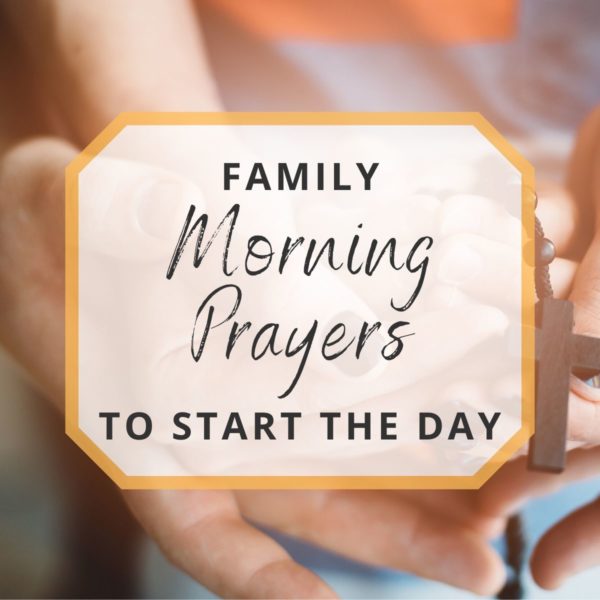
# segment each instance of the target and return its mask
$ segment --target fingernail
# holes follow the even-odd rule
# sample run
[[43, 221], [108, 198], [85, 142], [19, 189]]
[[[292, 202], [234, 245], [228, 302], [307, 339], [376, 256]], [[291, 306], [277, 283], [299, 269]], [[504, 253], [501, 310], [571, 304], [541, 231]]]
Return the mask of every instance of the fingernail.
[[482, 227], [482, 212], [476, 202], [486, 200], [473, 196], [458, 197], [449, 198], [447, 202], [451, 202], [450, 206], [443, 210], [440, 231], [442, 235], [449, 235], [457, 233], [466, 232], [476, 233], [480, 231]]
[[573, 376], [571, 378], [571, 390], [577, 394], [585, 400], [592, 402], [600, 402], [600, 375], [587, 380], [583, 380]]
[[200, 191], [192, 186], [176, 180], [162, 179], [145, 185], [139, 193], [138, 198], [136, 215], [139, 228], [150, 236], [163, 240], [169, 240], [181, 230], [187, 214], [191, 205], [202, 205], [202, 199]]
[[381, 351], [385, 343], [383, 336], [377, 331], [373, 332], [366, 341], [358, 359], [356, 355], [356, 351], [359, 335], [365, 321], [354, 312], [344, 311], [335, 318], [331, 320], [325, 331], [329, 332], [336, 324], [343, 323], [346, 328], [346, 335], [339, 343], [331, 347], [331, 353], [347, 345], [352, 337], [356, 338], [349, 348], [340, 356], [333, 361], [336, 367], [344, 374], [354, 377], [361, 377], [375, 369], [382, 362]]
[[585, 380], [585, 382], [588, 386], [593, 388], [596, 389], [600, 389], [600, 375], [597, 375], [589, 379]]
[[468, 296], [460, 290], [454, 286], [446, 283], [437, 283], [431, 287], [429, 292], [424, 298], [427, 310], [438, 310], [457, 307], [465, 305], [470, 301]]
[[456, 285], [470, 280], [478, 276], [483, 268], [483, 261], [479, 253], [470, 246], [465, 243], [456, 243], [447, 249], [444, 253], [440, 262], [438, 272], [438, 278], [443, 282]]

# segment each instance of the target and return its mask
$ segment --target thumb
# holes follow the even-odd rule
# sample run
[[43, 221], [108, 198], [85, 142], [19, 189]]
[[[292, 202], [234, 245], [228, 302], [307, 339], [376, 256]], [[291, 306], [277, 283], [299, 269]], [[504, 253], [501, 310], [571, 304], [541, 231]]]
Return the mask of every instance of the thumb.
[[592, 114], [582, 129], [573, 156], [578, 168], [571, 167], [571, 177], [578, 174], [579, 186], [576, 196], [577, 203], [586, 210], [587, 220], [594, 231], [584, 257], [577, 272], [571, 298], [575, 305], [575, 327], [577, 333], [600, 336], [600, 169], [600, 110]]
[[77, 151], [65, 142], [54, 139], [37, 138], [20, 144], [7, 151], [0, 159], [0, 277], [1, 300], [0, 305], [0, 340], [7, 349], [28, 371], [45, 392], [61, 407], [64, 388], [64, 169]]
[[[600, 172], [597, 168], [600, 164], [600, 109], [596, 109], [584, 122], [579, 133], [570, 165], [569, 183], [579, 209], [579, 239], [575, 241], [576, 248], [585, 248], [585, 254], [577, 272], [570, 298], [575, 306], [575, 332], [600, 338]], [[572, 378], [569, 421], [569, 439], [587, 443], [600, 443], [600, 390]]]
[[[577, 273], [573, 291], [570, 298], [574, 303], [575, 309], [575, 332], [581, 334], [592, 336], [600, 339], [600, 233], [596, 235], [585, 256]], [[591, 444], [600, 444], [600, 389], [584, 383], [580, 379], [572, 378], [569, 414], [569, 426], [568, 435], [570, 440]]]
[[199, 188], [189, 181], [173, 172], [146, 163], [98, 156], [78, 174], [68, 168], [67, 177], [70, 182], [78, 181], [79, 192], [78, 196], [79, 242], [81, 249], [126, 260], [143, 261], [168, 257], [191, 205], [201, 213], [205, 210], [203, 196]]
[[567, 185], [575, 200], [577, 228], [578, 234], [570, 245], [569, 250], [572, 257], [578, 259], [584, 254], [594, 234], [594, 230], [598, 230], [600, 215], [599, 191], [600, 187], [600, 172], [598, 168], [600, 164], [600, 106], [584, 120], [577, 135], [568, 170]]
[[138, 0], [127, 2], [108, 0], [99, 3], [70, 0], [48, 0], [44, 2], [4, 1], [1, 5], [7, 21], [23, 42], [33, 62], [37, 66], [46, 101], [57, 106], [63, 126], [76, 144], [84, 145], [120, 112], [157, 110], [170, 111], [219, 109], [220, 103], [203, 45], [202, 35], [192, 3], [188, 0], [173, 2], [166, 0]]
[[577, 272], [572, 293], [570, 299], [575, 303], [575, 329], [577, 333], [600, 337], [600, 231], [595, 236]]
[[[577, 272], [572, 293], [570, 298], [575, 306], [575, 332], [582, 334], [600, 338], [600, 174], [597, 169], [593, 169], [589, 175], [588, 201], [592, 204], [595, 214], [595, 233]], [[600, 389], [587, 385], [573, 377], [569, 423], [569, 438], [584, 443], [600, 443]], [[589, 157], [591, 161], [597, 165], [599, 161], [597, 155]]]

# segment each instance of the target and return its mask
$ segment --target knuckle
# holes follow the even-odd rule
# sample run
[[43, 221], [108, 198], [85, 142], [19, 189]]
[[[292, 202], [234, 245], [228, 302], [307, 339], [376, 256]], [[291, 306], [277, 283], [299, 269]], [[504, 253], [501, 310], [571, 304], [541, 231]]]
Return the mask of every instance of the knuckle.
[[[0, 162], [0, 201], [4, 206], [8, 203], [15, 203], [22, 204], [23, 200], [32, 201], [45, 198], [53, 191], [56, 184], [59, 165], [66, 166], [76, 153], [75, 149], [67, 142], [52, 137], [38, 137], [23, 140], [10, 148], [2, 155]], [[62, 179], [63, 171], [61, 167], [58, 173]]]

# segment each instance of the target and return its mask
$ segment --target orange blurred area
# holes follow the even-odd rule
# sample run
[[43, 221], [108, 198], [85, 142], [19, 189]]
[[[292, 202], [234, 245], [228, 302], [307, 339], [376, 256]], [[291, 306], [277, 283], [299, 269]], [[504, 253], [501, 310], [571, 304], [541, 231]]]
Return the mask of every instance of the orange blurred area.
[[[172, 110], [214, 111], [198, 101], [182, 108], [177, 103], [197, 73], [202, 85], [214, 84], [224, 111], [474, 111], [482, 113], [535, 167], [537, 180], [563, 190], [570, 154], [580, 123], [600, 100], [600, 0], [189, 0], [193, 18], [176, 20], [175, 37], [165, 40], [158, 35], [163, 14], [187, 0], [166, 0], [157, 18], [148, 0], [87, 2], [71, 0], [0, 0], [0, 151], [34, 137], [68, 138], [80, 149], [78, 130], [92, 137], [121, 110], [165, 110], [152, 94], [175, 90]], [[20, 364], [5, 354], [2, 344], [17, 328], [8, 309], [13, 293], [0, 278], [0, 471], [0, 597], [212, 598], [212, 594], [172, 566], [129, 513], [116, 487], [64, 433], [64, 419]], [[343, 597], [466, 598], [466, 592], [396, 572], [342, 560], [313, 546], [281, 536], [281, 542], [302, 564], [322, 575]], [[600, 483], [597, 479], [531, 504], [524, 513], [528, 549], [554, 522], [598, 494]], [[599, 598], [600, 567], [578, 576], [557, 592], [541, 591], [527, 574], [531, 598]], [[186, 71], [176, 60], [158, 64], [169, 48], [180, 48], [180, 31], [192, 22], [204, 72]], [[46, 332], [37, 329], [33, 335], [14, 334], [41, 356], [62, 357], [56, 343], [38, 344]], [[106, 65], [87, 44], [102, 29], [110, 38], [101, 40], [102, 58], [113, 41], [119, 60]], [[42, 38], [59, 39], [74, 20], [81, 35], [53, 54]], [[10, 273], [28, 274], [17, 262], [18, 247], [3, 245], [0, 260]], [[127, 59], [135, 40], [142, 49], [143, 65], [131, 76]], [[24, 15], [25, 31], [19, 31], [4, 11], [9, 6]], [[44, 299], [44, 288], [36, 286], [32, 314], [38, 313]], [[120, 26], [99, 28], [95, 19], [113, 17]], [[126, 72], [126, 80], [113, 97], [109, 84]], [[139, 106], [135, 86], [140, 80], [148, 83]], [[365, 146], [375, 156], [381, 149], [366, 137]], [[36, 13], [44, 15], [39, 29], [30, 25]], [[0, 193], [0, 224], [3, 218], [3, 198]]]
[[504, 40], [513, 36], [516, 28], [518, 2], [513, 0], [384, 0], [375, 2], [366, 0], [300, 0], [293, 2], [286, 0], [255, 0], [251, 2], [241, 2], [237, 0], [208, 0], [215, 10], [222, 12], [247, 31], [267, 39], [308, 39], [325, 41], [388, 42], [392, 41], [399, 42], [460, 43]]

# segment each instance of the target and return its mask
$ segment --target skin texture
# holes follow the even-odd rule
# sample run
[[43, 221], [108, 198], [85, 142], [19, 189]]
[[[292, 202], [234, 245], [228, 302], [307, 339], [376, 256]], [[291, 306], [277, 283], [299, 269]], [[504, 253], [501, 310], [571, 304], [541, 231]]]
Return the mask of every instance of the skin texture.
[[[570, 223], [569, 227], [559, 227], [551, 237], [560, 240], [558, 252], [580, 261], [569, 297], [575, 304], [575, 327], [578, 332], [600, 337], [600, 109], [596, 109], [582, 124], [571, 160], [568, 185], [572, 202], [563, 206], [564, 221]], [[555, 491], [569, 482], [598, 475], [600, 471], [600, 448], [588, 447], [600, 443], [600, 391], [573, 379], [569, 408], [570, 412], [569, 437], [589, 446], [570, 453], [566, 471], [560, 476], [527, 472], [525, 459], [520, 459], [508, 465], [490, 482], [485, 486], [479, 499], [483, 507], [495, 516], [499, 514], [509, 515], [530, 499]], [[554, 526], [542, 537], [534, 551], [531, 562], [532, 573], [538, 585], [550, 589], [558, 588], [568, 578], [590, 567], [600, 565], [600, 502], [596, 500], [576, 511]], [[555, 223], [560, 213], [549, 214], [550, 206], [542, 201], [540, 208], [541, 218], [544, 223]], [[552, 197], [553, 204], [563, 204], [563, 200]]]
[[[596, 501], [576, 511], [554, 526], [540, 539], [531, 559], [532, 576], [541, 587], [549, 589], [558, 588], [568, 578], [591, 567], [600, 565], [600, 540], [598, 524], [600, 520], [600, 503]], [[569, 454], [567, 468], [563, 474], [559, 475], [529, 472], [526, 468], [526, 459], [521, 458], [506, 465], [482, 490], [478, 500], [482, 509], [496, 516], [500, 514], [509, 515], [519, 510], [522, 505], [535, 498], [556, 492], [562, 487], [572, 482], [598, 476], [600, 460], [600, 448], [574, 450]]]
[[[1, 99], [0, 148], [0, 340], [30, 375], [43, 394], [61, 411], [64, 392], [64, 332], [63, 169], [78, 151], [119, 112], [138, 110], [219, 110], [219, 98], [204, 55], [196, 9], [188, 0], [152, 0], [121, 2], [110, 0], [97, 3], [68, 0], [36, 2], [5, 0], [0, 8], [1, 88], [12, 90]], [[173, 563], [223, 597], [334, 597], [334, 592], [315, 575], [295, 562], [270, 536], [256, 528], [249, 521], [277, 529], [355, 559], [415, 573], [483, 594], [493, 594], [504, 582], [504, 566], [487, 541], [501, 531], [507, 514], [523, 499], [544, 489], [537, 476], [523, 474], [515, 484], [509, 475], [521, 464], [515, 462], [480, 494], [461, 492], [329, 492], [325, 491], [271, 492], [202, 491], [128, 491], [121, 494], [134, 515]], [[600, 171], [592, 165], [598, 133], [596, 120], [585, 130], [576, 154], [573, 195], [562, 190], [541, 191], [541, 216], [562, 257], [552, 267], [557, 289], [566, 296], [579, 262], [589, 248], [577, 273], [571, 297], [578, 302], [578, 325], [582, 332], [600, 334], [599, 240], [591, 241], [598, 186], [586, 185]], [[562, 549], [559, 557], [555, 550], [561, 538], [551, 532], [540, 544], [532, 564], [539, 582], [552, 587], [573, 572], [600, 562], [600, 533], [588, 524], [599, 515], [597, 503], [575, 514], [558, 526], [565, 538], [578, 540], [582, 529], [587, 530], [588, 544], [575, 543]], [[600, 416], [596, 401], [580, 390], [572, 395], [571, 430], [581, 441], [599, 442]], [[592, 460], [579, 469], [575, 458], [565, 477], [552, 479], [552, 485], [598, 471]], [[507, 497], [503, 504], [495, 490]], [[123, 529], [113, 534], [118, 541]]]

